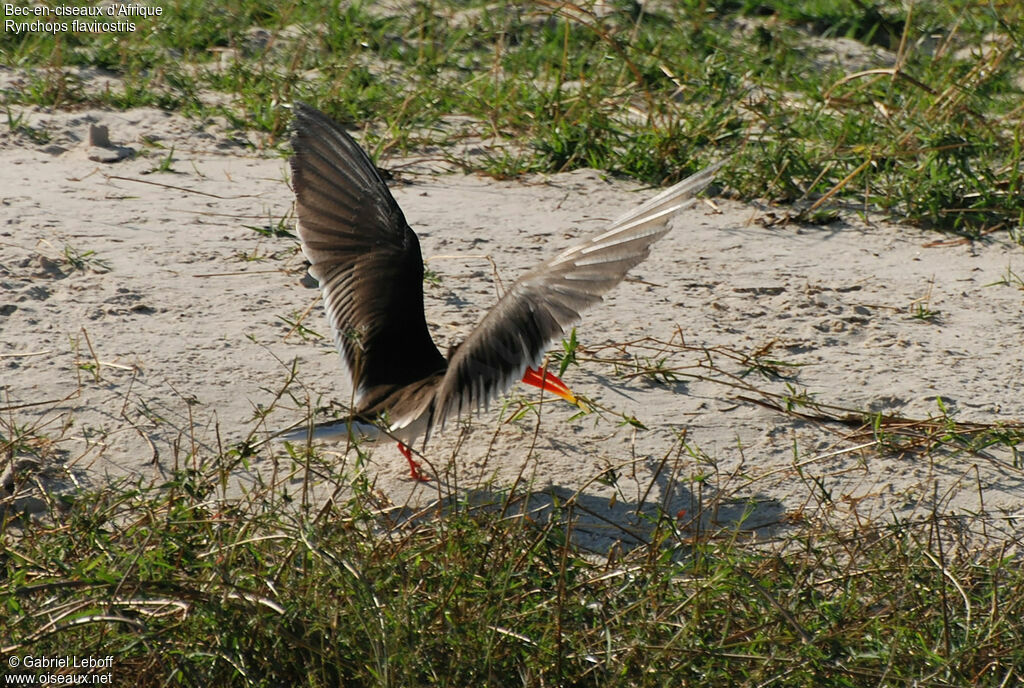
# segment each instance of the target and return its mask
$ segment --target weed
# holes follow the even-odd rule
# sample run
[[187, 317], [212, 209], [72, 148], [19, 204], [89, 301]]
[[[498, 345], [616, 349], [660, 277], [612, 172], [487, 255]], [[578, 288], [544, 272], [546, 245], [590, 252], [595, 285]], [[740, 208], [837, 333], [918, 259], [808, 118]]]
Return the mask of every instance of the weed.
[[424, 262], [423, 279], [424, 283], [434, 287], [441, 286], [443, 280], [440, 274], [428, 266]]
[[34, 143], [42, 145], [50, 142], [50, 135], [44, 130], [33, 127], [27, 124], [25, 113], [14, 114], [10, 107], [6, 105], [5, 110], [9, 130], [14, 133], [20, 133], [25, 135]]
[[1012, 267], [1008, 265], [1004, 274], [999, 280], [985, 285], [986, 287], [993, 286], [1011, 286], [1024, 291], [1024, 278], [1013, 271]]
[[294, 225], [294, 218], [289, 216], [285, 216], [275, 221], [271, 219], [268, 223], [262, 226], [248, 225], [242, 225], [247, 229], [251, 230], [262, 236], [270, 238], [297, 238], [291, 229]]
[[577, 356], [579, 345], [576, 328], [574, 326], [571, 330], [568, 338], [562, 340], [562, 350], [553, 352], [551, 359], [559, 363], [558, 373], [562, 377], [571, 365], [578, 365]]
[[934, 286], [934, 276], [929, 281], [927, 289], [924, 295], [911, 302], [910, 307], [911, 317], [922, 322], [931, 323], [935, 324], [941, 322], [941, 312], [931, 308], [931, 299]]
[[87, 250], [83, 251], [65, 243], [62, 253], [63, 257], [62, 262], [72, 270], [81, 271], [91, 271], [99, 273], [104, 273], [109, 272], [112, 268], [109, 262], [103, 259], [99, 258], [93, 250]]
[[[0, 594], [6, 612], [0, 619], [5, 655], [50, 656], [70, 646], [87, 655], [116, 657], [112, 673], [131, 671], [133, 685], [156, 686], [172, 680], [183, 685], [380, 685], [382, 675], [402, 686], [440, 681], [447, 684], [657, 686], [693, 679], [711, 687], [761, 683], [785, 674], [789, 685], [875, 684], [882, 674], [899, 683], [942, 675], [942, 685], [973, 685], [978, 674], [989, 674], [997, 684], [1024, 662], [1017, 618], [997, 610], [1013, 609], [1024, 601], [1024, 579], [1014, 560], [999, 549], [971, 553], [932, 534], [949, 526], [942, 518], [846, 531], [809, 523], [794, 525], [787, 548], [751, 543], [728, 533], [692, 538], [678, 523], [727, 504], [652, 516], [650, 543], [602, 562], [581, 554], [572, 537], [589, 507], [572, 496], [554, 497], [544, 515], [524, 509], [528, 495], [505, 491], [484, 505], [453, 501], [443, 514], [402, 521], [386, 516], [370, 486], [314, 454], [294, 457], [334, 485], [352, 485], [351, 495], [308, 512], [296, 508], [285, 484], [256, 484], [243, 499], [226, 498], [220, 482], [248, 453], [232, 449], [174, 473], [158, 487], [122, 480], [76, 496], [63, 513], [21, 523], [18, 537], [5, 545]], [[627, 478], [623, 472], [608, 466], [594, 481], [616, 488]], [[808, 475], [824, 505], [837, 499], [820, 476]]]
[[160, 161], [151, 171], [157, 173], [174, 173], [173, 164], [175, 160], [174, 155], [174, 146], [171, 147]]
[[917, 320], [924, 322], [934, 323], [939, 321], [940, 313], [937, 311], [930, 309], [926, 304], [918, 303], [913, 306], [912, 317]]
[[290, 332], [296, 332], [305, 341], [312, 339], [324, 339], [323, 335], [308, 327], [301, 322], [305, 315], [294, 313], [287, 317], [278, 315], [278, 319], [290, 327]]
[[[134, 685], [381, 685], [383, 675], [394, 684], [663, 686], [693, 681], [712, 686], [757, 685], [782, 675], [793, 685], [905, 683], [940, 675], [942, 685], [974, 685], [981, 674], [1000, 684], [1024, 662], [1018, 618], [1002, 611], [1024, 605], [1024, 578], [1005, 541], [984, 538], [990, 515], [949, 516], [937, 511], [919, 520], [843, 521], [833, 515], [851, 504], [832, 476], [812, 470], [821, 457], [798, 457], [786, 472], [805, 484], [808, 506], [785, 516], [783, 537], [753, 537], [748, 525], [765, 500], [729, 494], [731, 478], [756, 491], [762, 479], [740, 466], [730, 476], [723, 462], [687, 441], [685, 429], [671, 432], [649, 484], [634, 501], [625, 491], [636, 476], [635, 461], [608, 461], [575, 493], [489, 483], [457, 488], [455, 456], [437, 501], [411, 514], [386, 502], [367, 474], [367, 455], [357, 444], [344, 454], [286, 445], [280, 451], [259, 440], [279, 403], [297, 401], [294, 363], [282, 388], [271, 389], [235, 442], [220, 449], [188, 440], [176, 444], [167, 475], [153, 482], [120, 479], [52, 501], [43, 517], [12, 519], [11, 511], [0, 512], [8, 530], [0, 550], [0, 636], [4, 655], [56, 656], [73, 646], [82, 655], [115, 656], [114, 674], [130, 671]], [[941, 398], [936, 418], [917, 420], [824, 405], [788, 383], [785, 397], [757, 389], [740, 376], [753, 354], [646, 338], [577, 352], [576, 365], [601, 368], [654, 357], [682, 379], [715, 380], [786, 417], [843, 427], [844, 438], [893, 457], [966, 453], [977, 456], [1024, 441], [1020, 427], [963, 423]], [[0, 414], [0, 455], [31, 454], [38, 463], [54, 461], [66, 436], [45, 437]], [[630, 414], [594, 407], [593, 419], [643, 434], [658, 433]], [[685, 485], [690, 498], [684, 505], [648, 500], [654, 485]], [[589, 550], [580, 536], [599, 525], [618, 540], [608, 551]], [[540, 403], [510, 402], [504, 422], [540, 415]], [[139, 413], [155, 426], [168, 422], [140, 398]], [[899, 495], [910, 502], [922, 500], [923, 487]], [[87, 333], [82, 331], [83, 346], [100, 368]], [[606, 514], [635, 509], [635, 522]], [[591, 483], [612, 492], [601, 497], [587, 493]], [[0, 494], [0, 504], [9, 510], [19, 502]]]

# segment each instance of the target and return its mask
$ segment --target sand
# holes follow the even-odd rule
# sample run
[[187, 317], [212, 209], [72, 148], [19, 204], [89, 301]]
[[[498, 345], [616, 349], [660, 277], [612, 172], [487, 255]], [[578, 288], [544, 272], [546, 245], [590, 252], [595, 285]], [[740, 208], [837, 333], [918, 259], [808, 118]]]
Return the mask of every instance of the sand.
[[[680, 215], [652, 256], [578, 325], [581, 366], [567, 369], [565, 382], [607, 410], [581, 417], [565, 402], [544, 403], [538, 415], [503, 421], [536, 391], [519, 385], [506, 401], [434, 437], [422, 452], [436, 481], [416, 484], [392, 444], [374, 446], [366, 470], [381, 494], [396, 504], [428, 504], [442, 486], [460, 493], [500, 490], [522, 476], [535, 491], [576, 498], [583, 509], [630, 529], [637, 513], [663, 507], [689, 524], [720, 525], [766, 534], [805, 518], [909, 519], [935, 513], [982, 516], [991, 530], [1011, 539], [1024, 534], [1024, 470], [1010, 448], [997, 445], [981, 451], [879, 452], [871, 436], [848, 425], [797, 418], [749, 401], [795, 390], [825, 404], [921, 419], [940, 416], [940, 403], [956, 421], [985, 424], [1023, 422], [1024, 290], [1001, 282], [1009, 270], [1024, 276], [1024, 253], [1002, 236], [968, 243], [848, 210], [826, 227], [774, 222], [787, 209], [742, 203], [718, 196]], [[50, 466], [39, 466], [28, 453], [0, 456], [9, 491], [33, 471], [48, 477], [48, 489], [65, 491], [127, 477], [151, 482], [251, 437], [257, 446], [248, 474], [285, 460], [281, 444], [261, 441], [305, 417], [304, 401], [345, 404], [350, 396], [315, 290], [303, 286], [304, 267], [294, 239], [262, 235], [251, 229], [293, 225], [287, 163], [279, 154], [248, 146], [216, 122], [200, 123], [155, 110], [54, 112], [12, 108], [49, 141], [5, 130], [0, 138], [0, 437], [27, 429], [56, 443]], [[431, 171], [428, 164], [409, 164], [393, 189], [439, 281], [425, 285], [427, 318], [441, 350], [459, 341], [518, 274], [590, 233], [655, 191], [590, 170], [510, 181]], [[787, 379], [766, 378], [735, 357], [755, 354], [780, 363]], [[627, 373], [660, 361], [676, 373], [668, 380]], [[107, 125], [111, 148], [89, 148], [89, 125]], [[629, 539], [622, 530], [595, 522], [596, 536]], [[312, 305], [302, 324], [324, 338], [293, 331], [292, 325]], [[298, 379], [275, 405], [294, 361]], [[103, 154], [119, 147], [135, 151], [118, 162]], [[172, 172], [154, 172], [173, 146]], [[326, 449], [343, 461], [344, 446]]]

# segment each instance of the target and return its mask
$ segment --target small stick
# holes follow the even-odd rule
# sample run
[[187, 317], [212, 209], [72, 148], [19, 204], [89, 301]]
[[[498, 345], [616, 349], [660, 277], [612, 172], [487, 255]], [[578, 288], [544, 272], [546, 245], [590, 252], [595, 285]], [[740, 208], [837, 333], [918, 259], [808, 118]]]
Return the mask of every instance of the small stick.
[[82, 331], [85, 338], [87, 345], [96, 365], [96, 368], [93, 372], [95, 382], [100, 382], [100, 373], [101, 363], [94, 349], [86, 329], [83, 326]]
[[318, 296], [312, 300], [310, 304], [300, 315], [296, 320], [295, 323], [290, 330], [286, 333], [282, 339], [282, 341], [286, 340], [300, 327], [302, 322], [309, 314], [313, 308], [321, 298]]
[[0, 358], [7, 358], [30, 357], [35, 356], [46, 355], [52, 353], [52, 350], [44, 350], [42, 351], [32, 352], [18, 353], [0, 354]]
[[260, 194], [245, 194], [232, 196], [228, 197], [178, 186], [171, 185], [152, 181], [113, 175], [106, 175], [107, 180], [119, 180], [151, 185], [173, 190], [181, 191], [213, 198], [221, 200], [231, 200], [235, 199], [256, 197]]
[[194, 274], [193, 277], [198, 278], [204, 278], [230, 276], [257, 274], [277, 273], [279, 272], [286, 273], [287, 271], [279, 269], [268, 269], [266, 270], [257, 270], [241, 271], [217, 273]]

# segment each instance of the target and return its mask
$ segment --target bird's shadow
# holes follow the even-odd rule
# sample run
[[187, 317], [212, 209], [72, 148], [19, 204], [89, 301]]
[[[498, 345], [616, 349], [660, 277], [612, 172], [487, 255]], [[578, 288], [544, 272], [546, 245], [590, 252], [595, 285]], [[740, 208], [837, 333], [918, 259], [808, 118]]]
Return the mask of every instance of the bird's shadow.
[[587, 553], [604, 557], [650, 547], [663, 548], [678, 556], [686, 556], [687, 544], [697, 538], [738, 536], [759, 540], [777, 537], [785, 527], [785, 507], [780, 500], [758, 493], [742, 496], [722, 494], [707, 482], [686, 483], [669, 471], [656, 470], [654, 480], [644, 495], [631, 500], [608, 479], [577, 489], [555, 484], [514, 490], [493, 488], [486, 486], [455, 491], [437, 501], [434, 509], [418, 510], [413, 519], [457, 509], [467, 509], [481, 513], [500, 513], [504, 517], [523, 517], [539, 528], [551, 528], [561, 531], [574, 546]]
[[[773, 537], [781, 526], [784, 507], [779, 500], [761, 495], [754, 495], [747, 499], [718, 500], [706, 494], [698, 495], [686, 488], [681, 488], [667, 499], [640, 503], [570, 489], [563, 486], [553, 485], [545, 489], [528, 492], [510, 501], [506, 513], [525, 515], [540, 527], [553, 526], [568, 533], [573, 544], [581, 550], [600, 556], [608, 556], [616, 552], [628, 553], [639, 548], [659, 546], [684, 554], [686, 544], [695, 538], [727, 534], [741, 534], [754, 539]], [[466, 496], [474, 504], [504, 504], [494, 499], [508, 496], [485, 492], [477, 492]]]
[[440, 299], [448, 309], [460, 310], [477, 307], [475, 303], [465, 298], [455, 291], [447, 290]]

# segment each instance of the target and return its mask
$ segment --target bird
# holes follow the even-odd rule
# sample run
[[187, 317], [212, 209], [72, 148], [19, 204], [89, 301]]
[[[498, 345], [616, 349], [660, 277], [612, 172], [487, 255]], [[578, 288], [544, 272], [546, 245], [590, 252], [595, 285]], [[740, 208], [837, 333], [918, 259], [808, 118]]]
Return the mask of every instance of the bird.
[[676, 212], [695, 203], [695, 196], [708, 185], [727, 158], [670, 187], [611, 223], [604, 231], [561, 252], [521, 276], [484, 315], [467, 337], [442, 355], [430, 336], [424, 310], [424, 266], [419, 241], [371, 158], [339, 124], [309, 104], [295, 102], [293, 107], [291, 178], [296, 201], [297, 233], [311, 275], [318, 281], [334, 340], [354, 390], [350, 417], [313, 426], [307, 424], [280, 435], [281, 440], [339, 441], [355, 435], [373, 439], [386, 435], [396, 440], [415, 481], [429, 481], [410, 449], [421, 436], [425, 445], [434, 429], [443, 429], [446, 422], [480, 409], [519, 380], [577, 405], [577, 398], [563, 381], [539, 365], [549, 345], [580, 319], [581, 312], [595, 304], [649, 254], [651, 245], [669, 231], [668, 221]]

